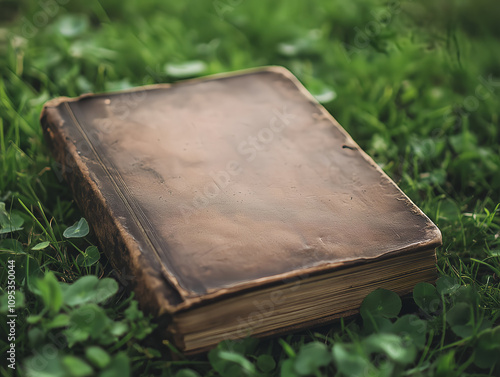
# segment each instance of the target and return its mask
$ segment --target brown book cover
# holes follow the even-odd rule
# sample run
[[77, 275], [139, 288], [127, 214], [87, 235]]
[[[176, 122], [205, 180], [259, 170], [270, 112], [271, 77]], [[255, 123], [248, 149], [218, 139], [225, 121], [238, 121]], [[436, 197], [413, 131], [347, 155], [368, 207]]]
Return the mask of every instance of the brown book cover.
[[137, 297], [144, 308], [167, 319], [165, 329], [180, 350], [190, 353], [208, 349], [223, 339], [274, 334], [327, 322], [344, 315], [355, 313], [365, 295], [379, 286], [402, 294], [408, 293], [417, 282], [435, 280], [435, 248], [441, 244], [440, 231], [352, 139], [335, 120], [307, 91], [289, 71], [279, 66], [257, 69], [190, 80], [170, 85], [154, 85], [127, 91], [54, 99], [44, 106], [41, 121], [47, 140], [80, 206], [112, 263], [119, 270], [133, 275]]

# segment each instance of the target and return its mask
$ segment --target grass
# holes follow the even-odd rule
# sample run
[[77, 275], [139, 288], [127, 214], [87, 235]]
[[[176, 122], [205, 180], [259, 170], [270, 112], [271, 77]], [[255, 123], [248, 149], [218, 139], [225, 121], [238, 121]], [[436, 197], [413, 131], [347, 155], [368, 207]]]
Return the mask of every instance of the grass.
[[[500, 32], [496, 18], [500, 5], [492, 0], [393, 1], [338, 1], [302, 2], [297, 0], [265, 2], [242, 0], [188, 1], [178, 2], [91, 0], [85, 2], [4, 0], [0, 2], [0, 203], [0, 279], [2, 319], [8, 310], [9, 259], [15, 261], [16, 303], [16, 370], [9, 369], [6, 357], [10, 347], [7, 319], [0, 322], [1, 375], [62, 376], [185, 376], [248, 375], [473, 376], [499, 375], [500, 331], [500, 120]], [[95, 239], [85, 233], [85, 224], [42, 138], [39, 116], [44, 101], [57, 96], [76, 96], [86, 92], [100, 92], [270, 64], [283, 65], [290, 69], [443, 232], [443, 245], [438, 251], [439, 280], [435, 286], [419, 284], [412, 295], [401, 300], [389, 292], [377, 290], [364, 301], [361, 316], [318, 329], [274, 339], [223, 343], [210, 353], [193, 358], [172, 357], [172, 346], [151, 335], [157, 324], [142, 313], [127, 288], [131, 279], [112, 269], [104, 255], [96, 252]]]

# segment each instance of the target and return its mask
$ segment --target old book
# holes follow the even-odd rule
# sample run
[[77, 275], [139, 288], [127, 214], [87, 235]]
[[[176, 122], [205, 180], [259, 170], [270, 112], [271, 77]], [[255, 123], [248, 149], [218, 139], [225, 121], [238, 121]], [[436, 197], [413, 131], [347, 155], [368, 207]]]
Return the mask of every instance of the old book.
[[143, 307], [166, 321], [165, 330], [179, 349], [187, 353], [206, 350], [224, 339], [275, 334], [325, 323], [357, 311], [363, 298], [374, 289], [381, 287], [403, 294], [410, 292], [416, 282], [435, 280], [435, 248], [441, 244], [441, 234], [437, 228], [314, 99], [289, 71], [278, 66], [190, 80], [172, 85], [155, 85], [122, 92], [53, 99], [45, 105], [41, 119], [47, 140], [79, 204], [110, 260], [118, 270], [134, 277], [135, 291]]

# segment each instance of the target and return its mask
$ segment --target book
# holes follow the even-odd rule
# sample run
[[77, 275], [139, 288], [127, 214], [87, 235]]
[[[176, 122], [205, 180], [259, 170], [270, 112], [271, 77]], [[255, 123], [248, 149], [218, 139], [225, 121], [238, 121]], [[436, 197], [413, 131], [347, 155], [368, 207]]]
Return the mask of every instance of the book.
[[390, 289], [401, 295], [410, 292], [418, 281], [432, 282], [436, 279], [435, 250], [441, 243], [441, 233], [426, 215], [413, 203], [287, 69], [280, 67], [265, 67], [189, 80], [173, 84], [147, 86], [121, 92], [83, 95], [77, 98], [56, 98], [45, 104], [40, 120], [46, 139], [75, 198], [98, 238], [101, 247], [117, 270], [133, 276], [134, 290], [142, 308], [155, 315], [163, 325], [162, 330], [179, 350], [191, 354], [207, 350], [223, 340], [278, 334], [328, 323], [340, 317], [357, 313], [364, 297], [376, 288]]

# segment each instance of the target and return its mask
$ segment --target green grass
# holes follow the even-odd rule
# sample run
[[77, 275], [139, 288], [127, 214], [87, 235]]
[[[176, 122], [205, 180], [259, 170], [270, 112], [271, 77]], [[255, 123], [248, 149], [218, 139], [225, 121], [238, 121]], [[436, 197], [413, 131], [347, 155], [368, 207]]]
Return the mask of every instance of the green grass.
[[[389, 1], [283, 1], [217, 0], [213, 1], [89, 0], [85, 2], [0, 0], [0, 203], [0, 272], [0, 311], [6, 319], [9, 260], [15, 260], [17, 295], [16, 372], [8, 368], [6, 359], [9, 348], [7, 319], [0, 322], [1, 375], [64, 376], [167, 376], [228, 375], [465, 376], [500, 375], [500, 219], [499, 215], [500, 191], [500, 29], [496, 24], [500, 5], [492, 0]], [[97, 255], [93, 235], [87, 235], [82, 221], [78, 233], [71, 227], [82, 218], [43, 140], [39, 117], [44, 101], [57, 96], [76, 96], [86, 92], [102, 92], [263, 65], [282, 65], [290, 69], [443, 232], [443, 246], [438, 249], [438, 285], [418, 284], [412, 296], [400, 299], [385, 291], [375, 291], [365, 300], [361, 315], [323, 328], [272, 339], [222, 343], [211, 353], [191, 358], [172, 355], [172, 346], [149, 334], [159, 325], [142, 314], [129, 291], [130, 278], [112, 269], [104, 254]], [[186, 63], [188, 73], [179, 72], [179, 65]]]

